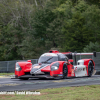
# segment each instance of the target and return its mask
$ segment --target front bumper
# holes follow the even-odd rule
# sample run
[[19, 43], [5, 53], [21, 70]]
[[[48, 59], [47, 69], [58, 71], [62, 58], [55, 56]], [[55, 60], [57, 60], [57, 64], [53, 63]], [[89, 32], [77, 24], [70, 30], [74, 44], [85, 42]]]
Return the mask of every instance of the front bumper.
[[16, 75], [15, 78], [12, 79], [19, 79], [24, 78], [22, 79], [27, 78], [55, 78], [49, 75], [34, 75], [36, 76], [28, 75], [24, 75], [17, 77]]
[[59, 77], [57, 78], [62, 78], [63, 76], [59, 74], [56, 74], [52, 76], [48, 74], [47, 75], [45, 74], [41, 75], [37, 74], [33, 75], [29, 74], [31, 75], [25, 75], [19, 76], [15, 75], [15, 78], [12, 79], [19, 79], [32, 78], [54, 78]]

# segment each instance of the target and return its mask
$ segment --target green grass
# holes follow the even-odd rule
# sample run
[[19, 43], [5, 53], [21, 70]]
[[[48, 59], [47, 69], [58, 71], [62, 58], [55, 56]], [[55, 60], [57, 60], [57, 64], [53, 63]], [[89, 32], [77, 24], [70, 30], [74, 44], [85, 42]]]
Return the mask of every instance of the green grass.
[[7, 100], [5, 99], [10, 100], [100, 100], [100, 85], [90, 85], [92, 86], [88, 86], [72, 87], [68, 87], [56, 88], [46, 89], [36, 90], [42, 94], [39, 95], [0, 95], [0, 100]]
[[14, 75], [14, 73], [0, 73], [0, 76], [5, 76]]

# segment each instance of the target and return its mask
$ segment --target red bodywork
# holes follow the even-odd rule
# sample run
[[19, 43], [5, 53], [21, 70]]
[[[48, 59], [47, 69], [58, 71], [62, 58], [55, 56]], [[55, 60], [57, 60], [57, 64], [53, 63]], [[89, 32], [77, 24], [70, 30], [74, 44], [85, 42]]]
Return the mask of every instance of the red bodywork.
[[94, 66], [94, 71], [95, 69], [95, 64], [93, 60], [91, 59], [82, 59], [84, 60], [84, 64], [86, 67], [87, 73], [88, 75], [88, 67], [89, 61], [92, 61]]
[[[67, 64], [68, 72], [67, 77], [75, 77], [75, 75], [74, 66], [72, 65], [73, 61], [73, 59], [69, 59], [68, 61], [57, 61], [52, 63], [44, 68], [41, 69], [41, 72], [46, 72], [50, 73], [50, 76], [53, 77], [62, 77], [63, 73], [63, 66], [65, 62]], [[26, 61], [28, 62], [17, 62], [20, 66], [22, 70], [20, 71], [16, 71], [16, 69], [15, 70], [15, 77], [17, 78], [18, 76], [18, 78], [25, 75], [29, 74], [31, 70], [32, 66], [31, 60]], [[88, 64], [90, 60], [93, 62], [93, 63], [95, 67], [95, 64], [93, 60], [91, 59], [81, 59], [84, 60], [84, 65], [86, 66], [87, 76], [88, 74]], [[54, 63], [58, 62], [59, 64], [59, 68], [60, 69], [56, 70], [51, 71], [51, 67]], [[57, 53], [55, 54], [60, 53], [56, 50], [51, 51], [53, 50], [51, 50], [48, 52], [53, 53]], [[65, 52], [62, 54], [67, 54], [72, 52]], [[16, 66], [14, 67], [16, 68]], [[32, 75], [31, 76], [32, 78]]]
[[[61, 75], [62, 75], [63, 70], [62, 72], [63, 68], [63, 64], [66, 62], [64, 61], [56, 61], [59, 62], [60, 66], [59, 64], [59, 69], [57, 70], [51, 71], [51, 65], [55, 63], [55, 62], [48, 66], [40, 70], [43, 72], [50, 72], [50, 76], [55, 77], [59, 76], [58, 77]], [[21, 71], [16, 71], [15, 69], [15, 77], [19, 77], [20, 76], [25, 75], [26, 72], [30, 72], [32, 67], [32, 63], [28, 62], [18, 62], [18, 63], [22, 69]], [[67, 77], [71, 77], [72, 74], [74, 74], [73, 76], [75, 76], [75, 74], [73, 71], [74, 69], [73, 70], [73, 65], [71, 65], [71, 64], [67, 62], [68, 63], [67, 68], [68, 66], [68, 73]]]
[[25, 75], [25, 73], [30, 72], [32, 67], [32, 63], [30, 62], [18, 62], [18, 63], [20, 66], [22, 70], [20, 71], [16, 71], [15, 69], [15, 77], [19, 77], [20, 76]]
[[[66, 62], [64, 61], [57, 61], [51, 64], [51, 65], [46, 67], [40, 70], [43, 72], [50, 72], [50, 76], [55, 77], [59, 76], [63, 74], [62, 71], [63, 73], [63, 64]], [[68, 63], [67, 68], [68, 66], [68, 73], [67, 77], [75, 76], [75, 74], [73, 71], [73, 65], [71, 65], [71, 64], [67, 62]], [[60, 66], [59, 64], [59, 69], [57, 70], [51, 71], [51, 67], [54, 63], [58, 62], [59, 62]], [[72, 75], [73, 73], [74, 75]]]

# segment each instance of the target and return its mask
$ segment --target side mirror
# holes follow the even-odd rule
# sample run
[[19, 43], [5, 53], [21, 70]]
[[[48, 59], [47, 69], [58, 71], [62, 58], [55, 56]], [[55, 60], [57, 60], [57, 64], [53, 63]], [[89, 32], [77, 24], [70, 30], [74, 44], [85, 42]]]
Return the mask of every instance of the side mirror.
[[96, 51], [93, 52], [94, 57], [96, 57]]
[[73, 65], [73, 59], [70, 59], [67, 61]]

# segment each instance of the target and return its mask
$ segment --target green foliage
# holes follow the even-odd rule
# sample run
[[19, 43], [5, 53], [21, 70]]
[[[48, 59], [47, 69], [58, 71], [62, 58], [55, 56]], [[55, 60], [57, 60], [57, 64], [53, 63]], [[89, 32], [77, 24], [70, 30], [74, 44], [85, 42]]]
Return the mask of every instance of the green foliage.
[[30, 59], [37, 58], [43, 53], [53, 48], [57, 48], [61, 51], [73, 51], [82, 52], [85, 47], [91, 43], [91, 41], [97, 45], [95, 48], [99, 47], [100, 43], [100, 27], [99, 29], [100, 23], [100, 17], [99, 0], [94, 1], [92, 0], [12, 0], [0, 0], [0, 60], [4, 60], [25, 59]]
[[86, 47], [84, 47], [83, 51], [86, 52], [94, 52], [92, 51], [100, 52], [100, 44], [98, 42], [92, 43], [94, 42], [90, 42], [88, 46], [87, 44]]
[[84, 11], [83, 15], [85, 18], [86, 23], [85, 21], [86, 25], [85, 23], [86, 26], [90, 31], [93, 35], [95, 39], [95, 41], [99, 42], [100, 44], [100, 38], [99, 40], [100, 36], [100, 27], [99, 29], [100, 23], [100, 10], [97, 6], [93, 5], [91, 6], [89, 6], [85, 12]]
[[[86, 24], [87, 22], [86, 23], [86, 18], [84, 16], [84, 12], [87, 11], [89, 5], [85, 4], [87, 3], [83, 1], [79, 1], [73, 8], [72, 2], [71, 4], [71, 1], [67, 1], [66, 4], [61, 5], [59, 8], [56, 9], [60, 12], [61, 15], [63, 11], [64, 21], [62, 31], [63, 35], [65, 36], [64, 39], [65, 40], [63, 44], [62, 42], [63, 45], [62, 50], [65, 51], [71, 51], [75, 52], [73, 51], [81, 52], [85, 46], [86, 45], [90, 42], [88, 41], [95, 41], [95, 38], [93, 37], [93, 33], [91, 33], [91, 29], [90, 31]], [[87, 14], [88, 16], [88, 13]]]
[[100, 6], [100, 0], [87, 0], [85, 1], [89, 3], [88, 4], [94, 5], [93, 4]]

